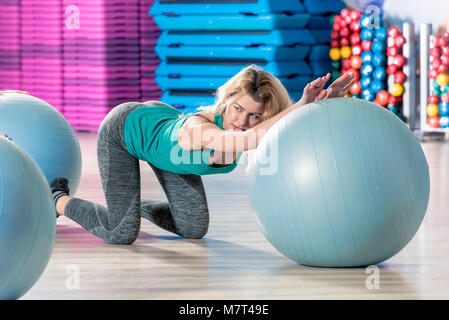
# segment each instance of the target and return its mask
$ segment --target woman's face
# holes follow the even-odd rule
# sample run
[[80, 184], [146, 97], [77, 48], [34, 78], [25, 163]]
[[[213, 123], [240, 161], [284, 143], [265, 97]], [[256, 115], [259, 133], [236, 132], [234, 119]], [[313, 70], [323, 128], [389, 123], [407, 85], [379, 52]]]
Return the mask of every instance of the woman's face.
[[263, 105], [253, 100], [253, 98], [243, 91], [243, 92], [234, 95], [226, 100], [226, 109], [223, 115], [223, 126], [224, 130], [244, 131], [253, 127], [262, 121], [261, 116], [263, 112]]

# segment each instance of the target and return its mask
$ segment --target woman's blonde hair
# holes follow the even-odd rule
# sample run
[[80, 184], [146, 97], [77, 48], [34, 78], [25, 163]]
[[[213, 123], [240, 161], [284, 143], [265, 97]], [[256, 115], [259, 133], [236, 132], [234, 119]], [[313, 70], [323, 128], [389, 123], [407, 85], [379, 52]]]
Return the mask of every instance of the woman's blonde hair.
[[261, 103], [265, 107], [261, 117], [263, 121], [277, 114], [293, 104], [287, 91], [280, 81], [271, 74], [256, 65], [253, 64], [246, 67], [232, 77], [224, 84], [217, 89], [215, 94], [216, 100], [213, 106], [202, 107], [199, 109], [215, 114], [222, 114], [226, 108], [226, 100], [234, 95], [244, 91], [249, 95], [257, 102]]

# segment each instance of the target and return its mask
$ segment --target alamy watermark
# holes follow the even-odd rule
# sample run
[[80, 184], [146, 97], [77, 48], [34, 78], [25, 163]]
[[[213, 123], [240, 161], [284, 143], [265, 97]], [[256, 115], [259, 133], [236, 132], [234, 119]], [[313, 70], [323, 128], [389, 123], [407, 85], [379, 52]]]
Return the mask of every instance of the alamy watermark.
[[69, 5], [71, 6], [67, 6], [65, 11], [66, 15], [65, 21], [65, 25], [68, 30], [79, 30], [80, 28], [80, 10], [78, 6], [74, 5]]
[[381, 27], [380, 19], [380, 15], [381, 11], [379, 7], [375, 5], [370, 5], [365, 8], [365, 14], [369, 19], [367, 24], [365, 27], [369, 29], [377, 29]]
[[380, 271], [378, 267], [374, 265], [370, 265], [365, 269], [365, 273], [369, 274], [365, 282], [366, 288], [370, 290], [376, 290], [380, 289]]
[[80, 288], [80, 269], [78, 265], [67, 265], [66, 268], [66, 274], [68, 274], [68, 276], [66, 279], [65, 284], [67, 289], [70, 290], [79, 290]]

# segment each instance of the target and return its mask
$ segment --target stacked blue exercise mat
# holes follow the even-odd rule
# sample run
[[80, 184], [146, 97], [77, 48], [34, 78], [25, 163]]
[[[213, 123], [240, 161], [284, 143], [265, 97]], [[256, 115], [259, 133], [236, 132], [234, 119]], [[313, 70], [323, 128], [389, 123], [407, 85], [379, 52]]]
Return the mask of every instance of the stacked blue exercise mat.
[[[163, 31], [156, 44], [156, 53], [162, 61], [156, 72], [156, 82], [165, 93], [160, 100], [182, 109], [185, 113], [194, 110], [199, 106], [213, 104], [215, 90], [248, 64], [256, 64], [278, 77], [289, 92], [293, 100], [299, 99], [303, 89], [315, 73], [320, 74], [322, 69], [331, 70], [328, 55], [329, 46], [319, 44], [328, 42], [328, 33], [323, 40], [316, 37], [330, 32], [329, 16], [319, 16], [340, 10], [343, 5], [338, 1], [325, 1], [324, 5], [319, 1], [307, 1], [303, 3], [297, 0], [278, 1], [274, 0], [240, 0], [229, 2], [209, 0], [201, 1], [193, 1], [159, 0], [154, 3], [150, 12], [159, 28]], [[311, 68], [309, 61], [313, 61], [315, 70]], [[313, 29], [308, 28], [312, 17]], [[315, 13], [312, 16], [307, 10]], [[328, 65], [327, 69], [321, 65]]]
[[161, 33], [161, 31], [157, 26], [152, 16], [148, 15], [148, 11], [155, 1], [156, 0], [140, 0], [140, 27], [141, 67], [140, 71], [141, 83], [141, 101], [158, 100], [162, 97], [163, 91], [158, 86], [155, 80], [155, 71], [161, 61], [156, 54], [154, 49], [157, 40]]
[[331, 40], [330, 34], [332, 29], [331, 16], [340, 12], [345, 6], [342, 0], [303, 0], [303, 4], [306, 10], [310, 14], [310, 18], [307, 27], [309, 29], [316, 40], [316, 44], [312, 49], [309, 55], [308, 60], [310, 66], [314, 77], [321, 76], [329, 72], [332, 72], [331, 61], [329, 57], [329, 52], [330, 48], [329, 44]]

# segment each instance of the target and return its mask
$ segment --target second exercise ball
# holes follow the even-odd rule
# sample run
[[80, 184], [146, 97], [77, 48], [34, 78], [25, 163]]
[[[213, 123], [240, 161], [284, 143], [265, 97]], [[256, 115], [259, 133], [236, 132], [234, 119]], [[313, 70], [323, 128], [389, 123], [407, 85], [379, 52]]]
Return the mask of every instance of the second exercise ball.
[[6, 134], [18, 146], [24, 150], [31, 156], [41, 169], [49, 184], [55, 177], [63, 177], [69, 179], [69, 187], [72, 195], [76, 192], [80, 181], [82, 160], [80, 146], [76, 135], [69, 123], [58, 110], [46, 102], [30, 95], [19, 93], [4, 93], [0, 95], [0, 133]]
[[56, 233], [55, 210], [52, 196], [47, 182], [41, 170], [28, 154], [12, 142], [0, 136], [0, 299], [17, 299], [29, 290], [38, 280], [48, 264], [53, 248]]
[[306, 105], [291, 112], [275, 123], [261, 140], [250, 162], [249, 173], [249, 185], [250, 201], [260, 228], [269, 242], [284, 255], [303, 265], [326, 267], [359, 267], [376, 264], [391, 258], [408, 244], [421, 225], [428, 205], [430, 187], [429, 170], [425, 156], [415, 136], [399, 118], [384, 108], [370, 102], [357, 99], [333, 98]]

